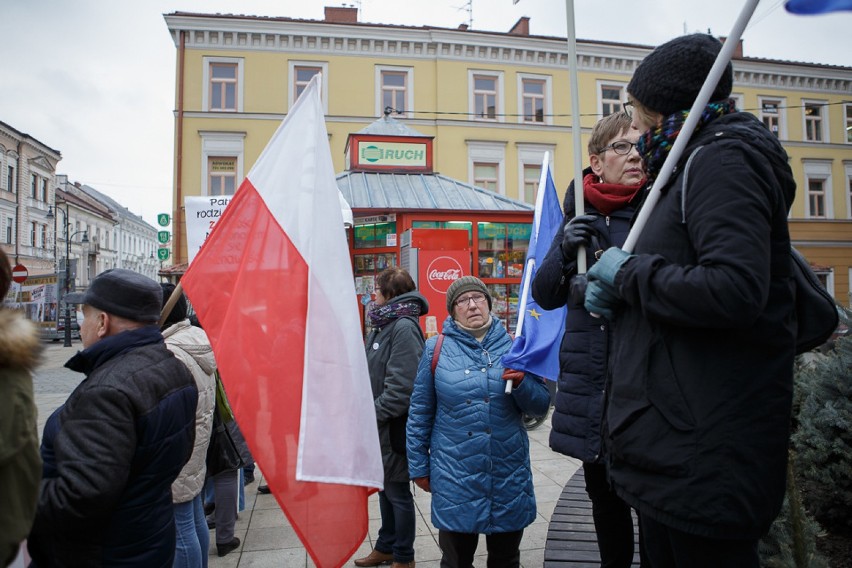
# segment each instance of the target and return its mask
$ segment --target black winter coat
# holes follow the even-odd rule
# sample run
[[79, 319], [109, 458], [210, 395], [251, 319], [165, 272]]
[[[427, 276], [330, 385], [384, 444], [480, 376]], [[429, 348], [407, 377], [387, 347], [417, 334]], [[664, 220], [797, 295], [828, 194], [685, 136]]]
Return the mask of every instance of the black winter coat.
[[[563, 258], [561, 247], [564, 225], [575, 216], [575, 189], [573, 181], [566, 193], [563, 205], [565, 216], [555, 235], [547, 255], [538, 269], [532, 284], [532, 296], [541, 308], [551, 310], [567, 305], [565, 332], [560, 347], [560, 370], [549, 446], [555, 451], [588, 462], [599, 461], [601, 453], [601, 431], [610, 329], [607, 320], [592, 317], [584, 308], [582, 298], [577, 303], [572, 299], [569, 287], [570, 278], [577, 273], [576, 258], [566, 262]], [[595, 262], [595, 251], [622, 245], [629, 231], [630, 220], [635, 210], [634, 202], [606, 216], [586, 202], [584, 214], [599, 217], [594, 225], [597, 231], [596, 237], [586, 251], [587, 266], [591, 267]], [[588, 167], [583, 173], [584, 177], [593, 172]]]
[[123, 566], [144, 568], [172, 566], [175, 548], [175, 530], [171, 486], [191, 454], [194, 442], [197, 389], [190, 371], [166, 348], [157, 326], [150, 326], [105, 338], [73, 357], [65, 366], [88, 375], [46, 422], [42, 445], [44, 473], [36, 517], [27, 545], [36, 567], [76, 567]]
[[[626, 303], [614, 316], [614, 341], [610, 359], [611, 389], [607, 411], [608, 451], [611, 478], [619, 495], [641, 513], [671, 527], [704, 537], [754, 539], [764, 534], [779, 511], [785, 492], [785, 475], [791, 411], [795, 328], [787, 215], [796, 190], [785, 152], [776, 138], [752, 114], [736, 113], [714, 120], [694, 135], [670, 184], [665, 189], [635, 247], [636, 256], [625, 264], [615, 281]], [[684, 183], [684, 162], [700, 146], [689, 167], [688, 181]]]

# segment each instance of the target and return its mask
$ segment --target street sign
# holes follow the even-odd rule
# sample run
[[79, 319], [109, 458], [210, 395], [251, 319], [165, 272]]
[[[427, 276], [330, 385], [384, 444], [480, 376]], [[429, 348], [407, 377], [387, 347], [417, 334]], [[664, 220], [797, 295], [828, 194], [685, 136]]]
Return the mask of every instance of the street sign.
[[157, 216], [159, 226], [160, 225], [164, 227], [169, 225], [170, 221], [170, 215], [166, 213], [162, 213]]
[[12, 278], [14, 282], [18, 283], [22, 283], [27, 280], [28, 275], [28, 271], [26, 267], [22, 264], [18, 264], [13, 267], [12, 272]]
[[170, 250], [167, 248], [159, 248], [158, 251], [158, 259], [161, 261], [165, 261], [169, 259], [170, 255]]
[[161, 244], [165, 244], [169, 242], [170, 238], [170, 232], [168, 231], [158, 231], [158, 240]]

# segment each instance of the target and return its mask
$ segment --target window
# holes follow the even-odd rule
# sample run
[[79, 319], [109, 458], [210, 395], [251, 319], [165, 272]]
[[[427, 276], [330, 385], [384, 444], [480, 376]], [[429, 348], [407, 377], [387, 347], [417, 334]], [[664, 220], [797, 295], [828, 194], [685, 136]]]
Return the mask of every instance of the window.
[[42, 178], [40, 186], [40, 194], [39, 199], [44, 202], [47, 202], [48, 198], [48, 182], [47, 178]]
[[826, 179], [809, 178], [807, 185], [808, 217], [812, 218], [826, 218], [825, 210], [826, 204], [825, 183]]
[[237, 160], [235, 157], [210, 157], [208, 160], [208, 195], [234, 195], [236, 188], [236, 182]]
[[764, 124], [776, 137], [786, 139], [786, 127], [784, 121], [784, 110], [785, 102], [780, 99], [761, 99], [759, 101], [760, 106], [759, 117]]
[[604, 117], [619, 111], [622, 109], [622, 105], [626, 98], [625, 89], [623, 85], [609, 84], [599, 84], [600, 102], [600, 115]]
[[236, 58], [204, 57], [204, 75], [203, 80], [204, 88], [202, 104], [203, 108], [209, 111], [222, 112], [241, 112], [243, 108], [243, 59]]
[[7, 171], [7, 190], [14, 193], [16, 191], [15, 180], [15, 170], [14, 166], [9, 165]]
[[498, 185], [498, 174], [499, 164], [495, 163], [479, 162], [474, 162], [474, 177], [473, 182], [476, 186], [496, 192]]
[[541, 166], [525, 164], [523, 167], [523, 174], [524, 178], [523, 183], [523, 201], [534, 205], [541, 175]]
[[481, 141], [468, 141], [468, 182], [478, 187], [493, 191], [499, 194], [505, 195], [505, 143], [501, 142]]
[[37, 199], [38, 181], [38, 176], [35, 174], [31, 174], [31, 198], [33, 199]]
[[6, 217], [6, 243], [13, 243], [14, 233], [14, 217]]
[[377, 114], [381, 115], [386, 108], [390, 107], [396, 115], [406, 117], [413, 107], [412, 95], [413, 91], [412, 81], [413, 77], [413, 70], [408, 68], [382, 67], [377, 67], [379, 91], [378, 102], [379, 106]]
[[37, 247], [37, 240], [38, 224], [34, 222], [30, 222], [30, 243], [32, 247]]
[[476, 120], [496, 120], [497, 116], [498, 86], [498, 77], [486, 75], [477, 74], [473, 76], [473, 107]]
[[532, 122], [543, 123], [545, 111], [545, 82], [541, 80], [527, 79], [522, 80], [523, 90], [523, 118], [525, 122]]
[[832, 181], [831, 172], [832, 162], [828, 160], [803, 160], [805, 181], [804, 185], [805, 193], [804, 205], [805, 209], [804, 214], [805, 218], [814, 219], [832, 219], [834, 214], [832, 202]]
[[40, 228], [40, 247], [46, 249], [47, 247], [47, 225], [41, 225]]
[[[847, 219], [852, 219], [852, 163], [846, 163], [845, 166], [846, 188], [846, 199], [847, 215]], [[849, 298], [852, 300], [852, 297]]]
[[852, 105], [847, 104], [845, 107], [845, 139], [846, 143], [852, 143]]
[[803, 102], [804, 112], [804, 122], [805, 140], [812, 142], [823, 142], [826, 138], [824, 130], [825, 126], [825, 122], [823, 119], [823, 104], [815, 102]]

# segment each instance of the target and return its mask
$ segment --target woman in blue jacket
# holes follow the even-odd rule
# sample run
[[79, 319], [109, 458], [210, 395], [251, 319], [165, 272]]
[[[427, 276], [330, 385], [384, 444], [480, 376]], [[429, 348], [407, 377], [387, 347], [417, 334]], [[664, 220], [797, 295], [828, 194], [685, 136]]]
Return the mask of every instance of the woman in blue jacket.
[[[421, 489], [432, 492], [431, 516], [433, 524], [439, 529], [439, 544], [442, 550], [441, 567], [466, 568], [471, 566], [480, 533], [486, 535], [489, 567], [517, 567], [521, 564], [519, 548], [524, 528], [535, 520], [536, 509], [529, 455], [529, 441], [521, 419], [523, 413], [536, 416], [545, 415], [551, 398], [542, 379], [503, 368], [500, 359], [513, 342], [501, 322], [490, 315], [492, 299], [484, 283], [471, 275], [455, 281], [447, 290], [447, 308], [450, 315], [443, 324], [441, 348], [433, 376], [432, 360], [438, 338], [428, 339], [418, 369], [407, 423], [407, 448], [410, 476]], [[514, 380], [512, 394], [504, 394], [505, 380]]]

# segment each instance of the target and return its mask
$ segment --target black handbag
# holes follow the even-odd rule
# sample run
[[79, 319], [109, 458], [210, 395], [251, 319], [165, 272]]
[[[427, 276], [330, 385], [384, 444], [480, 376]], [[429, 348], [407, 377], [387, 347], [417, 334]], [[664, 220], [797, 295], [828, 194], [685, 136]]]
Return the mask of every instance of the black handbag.
[[223, 421], [217, 407], [214, 411], [213, 423], [210, 442], [208, 448], [206, 457], [207, 473], [208, 476], [214, 476], [225, 471], [232, 471], [243, 467], [244, 463], [237, 447], [233, 440], [225, 422]]
[[791, 254], [795, 287], [795, 305], [797, 320], [796, 354], [801, 354], [823, 344], [837, 328], [839, 321], [839, 316], [834, 300], [822, 285], [806, 260], [795, 248], [791, 246]]

